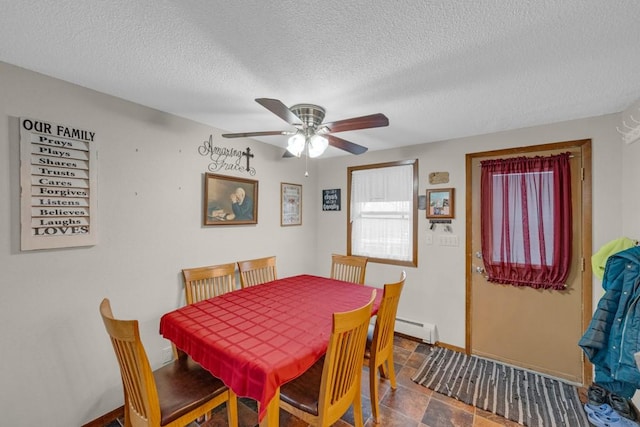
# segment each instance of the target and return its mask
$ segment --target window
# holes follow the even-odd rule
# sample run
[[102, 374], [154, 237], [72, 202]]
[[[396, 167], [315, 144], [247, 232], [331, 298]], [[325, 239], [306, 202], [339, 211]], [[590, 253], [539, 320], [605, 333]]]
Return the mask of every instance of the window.
[[490, 282], [532, 287], [538, 289], [564, 289], [571, 262], [572, 230], [570, 152], [546, 157], [520, 157], [481, 161], [481, 218], [482, 252], [486, 273]]
[[349, 255], [366, 256], [373, 262], [412, 266], [417, 266], [417, 211], [418, 189], [418, 159], [354, 167], [348, 167], [348, 202], [347, 251]]

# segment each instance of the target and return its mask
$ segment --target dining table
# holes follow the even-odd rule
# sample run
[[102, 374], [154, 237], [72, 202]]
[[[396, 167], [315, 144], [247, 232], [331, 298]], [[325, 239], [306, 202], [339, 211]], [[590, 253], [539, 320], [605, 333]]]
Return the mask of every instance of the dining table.
[[258, 417], [260, 426], [278, 426], [279, 420], [280, 386], [302, 374], [325, 354], [332, 328], [333, 313], [353, 310], [366, 304], [371, 299], [372, 291], [378, 290], [372, 308], [372, 315], [376, 314], [382, 298], [382, 290], [374, 287], [308, 274], [283, 278], [238, 290], [176, 309], [163, 315], [160, 321], [160, 332], [163, 337], [174, 343], [176, 347], [224, 382], [228, 387], [240, 397], [247, 397], [258, 401]]

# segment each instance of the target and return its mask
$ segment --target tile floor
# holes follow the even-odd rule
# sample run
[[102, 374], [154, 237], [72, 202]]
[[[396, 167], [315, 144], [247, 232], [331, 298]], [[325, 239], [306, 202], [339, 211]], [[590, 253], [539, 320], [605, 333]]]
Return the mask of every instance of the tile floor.
[[[496, 415], [473, 407], [414, 383], [411, 379], [424, 360], [432, 346], [401, 337], [396, 337], [394, 355], [398, 387], [395, 391], [391, 389], [388, 380], [382, 379], [380, 383], [380, 401], [381, 418], [380, 423], [376, 425], [371, 416], [371, 410], [369, 396], [368, 369], [365, 365], [362, 378], [363, 408], [365, 427], [473, 427], [520, 426], [518, 424]], [[255, 400], [240, 398], [238, 403], [239, 427], [252, 427], [258, 424]], [[227, 426], [225, 405], [215, 410], [210, 420], [204, 423], [199, 427], [210, 427]], [[306, 423], [281, 410], [280, 415], [280, 427], [307, 427]], [[352, 409], [334, 426], [339, 427], [350, 427], [354, 425]], [[119, 423], [115, 422], [104, 427], [120, 427]], [[196, 422], [188, 427], [197, 427]]]

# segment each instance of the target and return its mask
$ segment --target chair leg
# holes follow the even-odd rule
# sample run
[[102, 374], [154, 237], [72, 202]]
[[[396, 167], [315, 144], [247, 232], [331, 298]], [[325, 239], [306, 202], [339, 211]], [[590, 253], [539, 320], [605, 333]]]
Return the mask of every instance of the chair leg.
[[124, 406], [124, 427], [132, 427], [132, 424], [130, 414], [130, 410], [127, 396], [125, 393]]
[[379, 365], [378, 369], [381, 377], [387, 379], [389, 378], [389, 374], [384, 362], [380, 365]]
[[353, 403], [354, 415], [354, 421], [355, 427], [364, 427], [363, 418], [362, 404], [361, 393], [357, 392]]
[[376, 374], [377, 370], [372, 361], [369, 368], [370, 397], [371, 402], [372, 412], [373, 419], [376, 424], [380, 422], [379, 419], [379, 389]]
[[396, 384], [395, 367], [394, 369], [393, 353], [391, 353], [388, 358], [387, 361], [387, 365], [388, 377], [390, 381], [392, 389], [396, 389], [397, 388]]
[[229, 399], [226, 404], [227, 408], [227, 413], [228, 425], [231, 427], [238, 427], [238, 414], [237, 399], [237, 395], [229, 388]]

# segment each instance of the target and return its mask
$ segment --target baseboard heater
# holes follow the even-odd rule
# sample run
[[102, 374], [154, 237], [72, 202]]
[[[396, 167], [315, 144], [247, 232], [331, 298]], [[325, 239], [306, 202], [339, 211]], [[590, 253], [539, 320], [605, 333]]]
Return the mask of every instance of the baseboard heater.
[[424, 323], [402, 318], [397, 317], [395, 324], [395, 331], [402, 334], [422, 340], [424, 342], [431, 344], [435, 344], [437, 340], [437, 332], [436, 325], [428, 323]]

